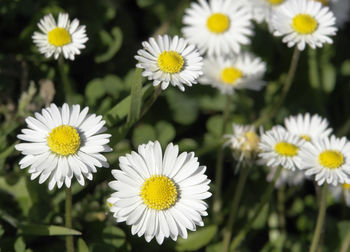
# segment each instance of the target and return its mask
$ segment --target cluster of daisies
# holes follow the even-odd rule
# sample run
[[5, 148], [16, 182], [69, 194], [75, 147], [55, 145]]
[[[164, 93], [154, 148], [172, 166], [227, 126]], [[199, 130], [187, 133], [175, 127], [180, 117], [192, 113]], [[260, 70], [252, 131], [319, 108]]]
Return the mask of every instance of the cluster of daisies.
[[279, 187], [285, 184], [292, 185], [301, 185], [306, 178], [316, 180], [319, 186], [325, 183], [330, 184], [333, 195], [338, 199], [343, 191], [345, 193], [347, 203], [350, 207], [350, 143], [345, 137], [339, 138], [332, 134], [332, 129], [328, 127], [328, 121], [316, 114], [311, 116], [309, 113], [303, 115], [291, 116], [284, 120], [284, 126], [278, 125], [267, 131], [260, 130], [260, 138], [252, 126], [247, 126], [233, 125], [233, 135], [227, 135], [228, 140], [227, 143], [232, 149], [238, 161], [245, 159], [255, 160], [259, 164], [264, 164], [270, 169], [270, 173], [267, 178], [270, 182], [272, 180], [278, 167], [281, 166], [282, 170], [274, 186]]
[[[184, 91], [186, 86], [191, 86], [197, 82], [217, 88], [224, 94], [231, 95], [238, 89], [260, 90], [265, 84], [261, 79], [266, 70], [266, 64], [252, 53], [242, 50], [242, 46], [250, 45], [253, 34], [253, 19], [259, 22], [266, 21], [271, 32], [277, 36], [283, 36], [283, 41], [290, 47], [295, 45], [302, 51], [308, 43], [312, 48], [321, 47], [323, 43], [332, 43], [330, 36], [336, 33], [334, 14], [329, 7], [317, 1], [307, 0], [255, 0], [243, 1], [221, 0], [200, 0], [192, 3], [184, 12], [182, 33], [184, 37], [163, 35], [145, 41], [135, 57], [138, 62], [136, 66], [143, 69], [142, 75], [164, 90], [171, 84]], [[117, 222], [125, 222], [131, 226], [131, 232], [140, 236], [144, 235], [147, 242], [155, 238], [160, 245], [168, 237], [176, 240], [178, 236], [187, 238], [187, 230], [195, 230], [197, 225], [203, 226], [202, 216], [206, 216], [208, 207], [204, 200], [210, 197], [209, 186], [210, 181], [205, 174], [206, 167], [200, 165], [193, 152], [179, 154], [179, 147], [170, 143], [163, 153], [158, 141], [140, 145], [137, 152], [132, 152], [119, 158], [119, 170], [111, 170], [115, 180], [108, 184], [115, 191], [108, 200]], [[103, 153], [113, 151], [108, 145], [111, 135], [106, 133], [105, 122], [100, 115], [88, 114], [88, 108], [81, 109], [79, 105], [70, 106], [65, 104], [61, 107], [52, 104], [26, 120], [27, 126], [18, 137], [22, 142], [14, 147], [24, 155], [19, 164], [21, 169], [28, 167], [32, 180], [39, 178], [39, 183], [47, 182], [50, 190], [56, 186], [60, 188], [64, 185], [69, 188], [74, 176], [80, 185], [85, 185], [85, 179], [90, 180], [99, 167], [110, 167]], [[253, 126], [234, 126], [235, 135], [228, 140], [239, 160], [259, 156], [266, 164], [274, 169], [278, 166], [283, 166], [286, 172], [294, 173], [304, 171], [306, 176], [314, 176], [320, 185], [326, 182], [335, 186], [339, 184], [348, 189], [350, 181], [349, 152], [350, 145], [344, 137], [340, 139], [329, 135], [331, 131], [326, 120], [316, 116], [308, 115], [286, 118], [285, 127], [277, 126], [261, 135], [260, 139]], [[88, 39], [85, 26], [80, 24], [76, 18], [71, 22], [67, 14], [59, 13], [57, 22], [51, 14], [44, 17], [38, 23], [41, 32], [35, 32], [32, 37], [40, 52], [48, 58], [52, 56], [57, 59], [62, 55], [65, 59], [74, 60], [80, 53]], [[337, 3], [343, 0], [330, 0], [331, 9], [336, 9]], [[286, 173], [283, 179], [288, 180], [290, 176]]]

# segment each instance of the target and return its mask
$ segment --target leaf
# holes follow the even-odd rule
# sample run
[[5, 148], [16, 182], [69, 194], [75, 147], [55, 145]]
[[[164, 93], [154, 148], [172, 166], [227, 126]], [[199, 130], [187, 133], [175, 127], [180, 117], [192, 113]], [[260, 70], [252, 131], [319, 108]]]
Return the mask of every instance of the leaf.
[[157, 138], [155, 129], [150, 125], [146, 124], [142, 124], [134, 128], [132, 138], [132, 142], [134, 146], [138, 146], [138, 145], [146, 143], [149, 141], [155, 141]]
[[338, 233], [341, 241], [343, 241], [347, 235], [350, 231], [350, 221], [339, 221], [337, 224]]
[[21, 236], [17, 238], [14, 245], [15, 252], [24, 252], [26, 247], [25, 243], [22, 236]]
[[169, 89], [165, 94], [170, 108], [173, 112], [174, 116], [173, 117], [176, 122], [180, 124], [186, 125], [190, 125], [192, 123], [197, 119], [199, 112], [198, 102], [194, 99], [191, 97], [186, 96], [186, 94], [175, 89]]
[[170, 141], [174, 139], [176, 132], [174, 127], [169, 122], [163, 121], [158, 121], [155, 127], [156, 129], [156, 133], [158, 141], [164, 146], [168, 144]]
[[119, 50], [122, 44], [123, 39], [123, 35], [121, 29], [118, 27], [114, 27], [111, 31], [111, 35], [107, 32], [103, 30], [100, 31], [100, 37], [104, 45], [107, 45], [108, 47], [107, 51], [104, 53], [95, 57], [95, 62], [98, 63], [102, 63], [112, 59]]
[[221, 133], [223, 125], [223, 119], [221, 115], [218, 115], [210, 117], [206, 124], [206, 126], [209, 132], [213, 134], [214, 136], [221, 137]]
[[127, 123], [133, 123], [137, 121], [140, 116], [141, 105], [142, 97], [142, 77], [141, 72], [142, 74], [142, 69], [137, 68], [134, 72], [131, 90], [131, 101], [130, 108], [127, 120]]
[[218, 243], [215, 243], [208, 246], [205, 251], [208, 252], [221, 252], [222, 250], [222, 242]]
[[[131, 101], [131, 96], [129, 95], [107, 112], [106, 117], [107, 125], [110, 127], [116, 124], [126, 117], [128, 115], [130, 107]], [[146, 86], [142, 88], [142, 96], [143, 98], [149, 95], [152, 89], [152, 85], [146, 85]]]
[[19, 224], [19, 230], [24, 234], [29, 235], [46, 236], [50, 236], [71, 235], [81, 235], [81, 232], [80, 232], [76, 230], [61, 226], [51, 225], [31, 224]]
[[179, 238], [176, 245], [175, 249], [178, 251], [194, 251], [199, 249], [210, 243], [217, 231], [217, 226], [215, 225], [211, 225], [202, 228], [195, 232], [190, 232], [187, 239]]
[[82, 238], [79, 238], [77, 244], [77, 251], [80, 252], [89, 252], [89, 248], [88, 247]]
[[334, 66], [330, 63], [325, 63], [327, 64], [322, 65], [322, 76], [323, 88], [325, 92], [329, 93], [333, 91], [336, 83], [336, 70]]
[[116, 248], [120, 248], [121, 247], [125, 244], [126, 238], [126, 236], [123, 230], [115, 226], [107, 226], [102, 232], [102, 238], [105, 244], [111, 245], [112, 246]]
[[3, 235], [5, 231], [0, 223], [0, 239], [2, 235]]

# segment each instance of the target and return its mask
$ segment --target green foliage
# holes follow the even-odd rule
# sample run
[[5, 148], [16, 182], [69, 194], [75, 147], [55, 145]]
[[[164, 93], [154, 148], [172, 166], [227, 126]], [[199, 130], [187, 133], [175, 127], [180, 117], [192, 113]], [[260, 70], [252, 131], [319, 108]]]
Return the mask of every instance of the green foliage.
[[187, 239], [179, 239], [176, 246], [176, 250], [179, 251], [195, 251], [203, 247], [208, 244], [212, 240], [215, 235], [217, 231], [217, 226], [213, 225], [212, 225], [201, 228], [195, 232], [193, 232], [189, 234]]

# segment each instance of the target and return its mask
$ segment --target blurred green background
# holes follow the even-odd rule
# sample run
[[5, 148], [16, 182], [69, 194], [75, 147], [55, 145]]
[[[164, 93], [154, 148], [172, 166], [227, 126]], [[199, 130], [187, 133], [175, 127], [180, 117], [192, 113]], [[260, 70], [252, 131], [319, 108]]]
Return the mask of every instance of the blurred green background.
[[[111, 142], [114, 152], [107, 155], [112, 168], [118, 168], [118, 157], [136, 148], [139, 144], [158, 139], [164, 148], [171, 141], [179, 145], [181, 151], [194, 151], [199, 158], [200, 163], [207, 166], [207, 175], [214, 181], [217, 150], [223, 143], [220, 134], [225, 98], [218, 91], [206, 86], [196, 85], [183, 92], [171, 86], [162, 94], [143, 119], [137, 122], [131, 127], [124, 127], [129, 108], [124, 99], [130, 94], [131, 85], [137, 78], [134, 55], [141, 46], [141, 42], [154, 34], [180, 35], [182, 14], [191, 1], [149, 0], [102, 0], [98, 1], [56, 0], [0, 0], [0, 246], [0, 251], [64, 251], [64, 231], [55, 226], [64, 226], [64, 190], [48, 191], [46, 183], [39, 185], [37, 180], [31, 181], [27, 171], [19, 169], [20, 154], [14, 150], [14, 144], [18, 142], [16, 136], [25, 125], [24, 119], [54, 101], [59, 107], [64, 101], [61, 76], [57, 70], [57, 61], [45, 58], [39, 54], [31, 39], [40, 18], [49, 13], [68, 12], [71, 19], [77, 18], [86, 26], [89, 39], [84, 50], [73, 62], [65, 62], [65, 70], [74, 91], [73, 102], [90, 108], [90, 112], [102, 114], [113, 136]], [[117, 225], [108, 210], [106, 199], [111, 192], [107, 185], [112, 178], [110, 169], [99, 169], [93, 180], [82, 188], [75, 180], [72, 184], [73, 196], [73, 227], [82, 233], [74, 237], [78, 251], [205, 251], [209, 252], [220, 251], [221, 234], [229, 209], [237, 179], [234, 172], [235, 162], [229, 150], [226, 150], [224, 160], [223, 209], [219, 217], [220, 223], [215, 225], [209, 208], [209, 216], [204, 218], [206, 226], [191, 234], [188, 240], [166, 241], [161, 247], [153, 240], [149, 245], [144, 239], [132, 236], [129, 227], [123, 223]], [[317, 50], [306, 50], [302, 52], [294, 83], [285, 101], [275, 116], [265, 123], [266, 128], [283, 121], [284, 117], [302, 112], [317, 113], [327, 118], [338, 136], [349, 136], [350, 126], [350, 24], [338, 31], [333, 44]], [[308, 181], [301, 187], [289, 187], [274, 193], [269, 205], [265, 207], [241, 246], [239, 251], [305, 251], [308, 247], [312, 236], [317, 213], [317, 192], [312, 182]], [[230, 122], [250, 124], [276, 103], [289, 66], [292, 51], [269, 33], [266, 25], [255, 25], [255, 35], [252, 39], [252, 45], [243, 49], [250, 50], [267, 62], [268, 69], [264, 79], [269, 83], [261, 92], [239, 91], [232, 97]], [[337, 203], [329, 197], [326, 226], [328, 231], [323, 235], [325, 251], [337, 251], [350, 225], [350, 213], [343, 202]], [[267, 169], [256, 166], [251, 170], [239, 211], [235, 234], [252, 214], [266, 185]], [[154, 88], [145, 79], [143, 101], [150, 96]], [[287, 221], [283, 230], [278, 226], [281, 216]], [[230, 124], [225, 132], [232, 133]], [[280, 209], [281, 200], [284, 207]]]

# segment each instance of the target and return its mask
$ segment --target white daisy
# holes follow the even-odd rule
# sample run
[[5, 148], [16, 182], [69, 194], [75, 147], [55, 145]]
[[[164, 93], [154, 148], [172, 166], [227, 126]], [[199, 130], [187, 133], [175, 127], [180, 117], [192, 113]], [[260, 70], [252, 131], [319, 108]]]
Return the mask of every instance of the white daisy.
[[266, 132], [261, 136], [259, 145], [260, 151], [259, 155], [266, 164], [268, 166], [276, 167], [280, 165], [285, 168], [293, 171], [299, 166], [301, 161], [300, 156], [300, 149], [306, 141], [296, 136], [295, 136], [286, 131], [283, 127], [279, 126], [275, 126], [270, 130]]
[[249, 89], [257, 91], [261, 89], [265, 84], [265, 82], [261, 80], [266, 70], [266, 64], [260, 58], [256, 57], [249, 53], [244, 52], [237, 55], [232, 55], [227, 57], [221, 56], [209, 57], [204, 60], [203, 73], [199, 80], [200, 83], [206, 85], [210, 85], [219, 89], [224, 94], [232, 95], [235, 89]]
[[210, 181], [204, 173], [207, 167], [200, 166], [193, 152], [189, 153], [184, 152], [178, 155], [179, 150], [177, 145], [169, 144], [166, 149], [163, 158], [161, 147], [158, 141], [138, 146], [138, 153], [133, 152], [119, 158], [119, 165], [121, 170], [112, 170], [112, 174], [116, 180], [109, 183], [109, 186], [115, 191], [107, 201], [113, 206], [109, 209], [113, 212], [117, 222], [125, 222], [132, 226], [131, 231], [133, 235], [137, 233], [139, 237], [144, 235], [147, 242], [151, 241], [155, 237], [158, 243], [162, 244], [164, 238], [170, 237], [175, 241], [179, 235], [184, 238], [187, 238], [187, 229], [192, 231], [196, 230], [196, 225], [203, 226], [202, 216], [206, 216], [207, 204], [202, 200], [211, 196], [208, 185]]
[[290, 0], [279, 7], [274, 11], [272, 19], [272, 24], [275, 30], [274, 33], [275, 36], [283, 36], [282, 41], [290, 47], [297, 45], [299, 50], [304, 50], [306, 45], [309, 44], [314, 49], [317, 47], [321, 47], [325, 43], [332, 43], [333, 41], [329, 36], [335, 35], [337, 30], [335, 26], [335, 19], [334, 14], [330, 11], [328, 7], [324, 7], [321, 3], [315, 1], [303, 0]]
[[350, 184], [349, 184], [343, 183], [345, 184], [340, 184], [337, 186], [330, 186], [330, 191], [335, 200], [339, 201], [339, 199], [340, 201], [343, 195], [345, 202], [345, 203], [347, 207], [350, 207]]
[[299, 114], [296, 116], [291, 116], [285, 119], [284, 122], [286, 128], [291, 134], [296, 135], [302, 138], [307, 141], [312, 141], [318, 138], [328, 137], [332, 131], [332, 129], [328, 127], [328, 123], [327, 119], [325, 119], [316, 114], [312, 116], [308, 113], [304, 114], [305, 115]]
[[228, 139], [228, 140], [225, 145], [228, 145], [233, 151], [234, 156], [237, 160], [242, 161], [244, 157], [249, 159], [253, 157], [258, 151], [259, 137], [256, 133], [255, 128], [253, 125], [240, 125], [233, 123], [232, 128], [233, 126], [233, 134], [230, 134], [223, 136]]
[[345, 23], [349, 21], [350, 11], [350, 1], [346, 0], [314, 0], [320, 2], [325, 6], [329, 6], [330, 10], [334, 13], [334, 15], [336, 18], [336, 23], [338, 27], [343, 27]]
[[182, 30], [184, 37], [188, 39], [191, 43], [196, 44], [202, 53], [206, 52], [210, 55], [216, 55], [229, 54], [233, 52], [239, 53], [242, 45], [250, 44], [250, 40], [248, 36], [253, 35], [250, 10], [243, 1], [221, 0], [209, 0], [209, 4], [206, 0], [199, 0], [198, 3], [191, 3], [191, 6], [185, 10], [185, 14], [183, 18], [183, 22], [185, 26]]
[[41, 113], [35, 113], [35, 117], [27, 117], [26, 121], [28, 128], [22, 129], [22, 133], [17, 136], [20, 139], [27, 142], [18, 144], [14, 147], [25, 156], [19, 163], [21, 169], [30, 166], [29, 171], [32, 180], [38, 177], [40, 184], [49, 179], [49, 189], [52, 190], [57, 183], [57, 188], [61, 188], [64, 183], [69, 188], [71, 184], [71, 180], [74, 175], [80, 185], [84, 185], [84, 177], [90, 180], [92, 179], [92, 173], [96, 173], [96, 167], [109, 167], [107, 160], [100, 152], [108, 152], [112, 150], [107, 144], [111, 135], [109, 134], [102, 134], [106, 129], [104, 126], [105, 122], [102, 117], [94, 114], [88, 114], [88, 106], [81, 111], [79, 105], [74, 105], [70, 107], [65, 103], [60, 109], [55, 104], [51, 104], [48, 108], [42, 109]]
[[[302, 185], [306, 177], [303, 171], [297, 169], [293, 171], [288, 169], [283, 168], [280, 173], [275, 183], [275, 188], [279, 188], [284, 185], [293, 186], [298, 186]], [[270, 182], [273, 180], [277, 167], [269, 167], [270, 171], [267, 177], [267, 181]]]
[[177, 86], [183, 92], [185, 89], [184, 85], [190, 86], [197, 83], [197, 79], [202, 73], [202, 58], [195, 46], [190, 44], [185, 40], [176, 36], [172, 39], [168, 35], [158, 36], [157, 40], [150, 38], [148, 42], [144, 41], [142, 44], [144, 48], [138, 51], [135, 57], [139, 62], [136, 67], [144, 69], [142, 75], [150, 80], [154, 80], [153, 85], [157, 87], [160, 83], [163, 90], [167, 88], [170, 82], [173, 86]]
[[38, 24], [39, 29], [40, 28], [41, 32], [34, 32], [32, 37], [34, 42], [39, 49], [40, 53], [45, 54], [46, 59], [53, 55], [56, 60], [62, 52], [64, 58], [74, 60], [75, 56], [80, 54], [80, 49], [86, 48], [84, 44], [88, 39], [86, 35], [86, 30], [85, 25], [79, 25], [79, 20], [75, 19], [71, 22], [70, 22], [68, 14], [59, 13], [57, 24], [52, 14], [47, 15], [42, 18]]
[[248, 0], [246, 4], [249, 4], [252, 11], [252, 15], [254, 20], [259, 23], [263, 22], [264, 20], [268, 24], [270, 29], [272, 28], [271, 25], [271, 20], [273, 11], [278, 7], [287, 1], [288, 0]]
[[329, 138], [324, 138], [318, 139], [312, 142], [307, 142], [301, 149], [301, 156], [302, 161], [300, 165], [300, 169], [306, 170], [305, 173], [307, 176], [311, 175], [315, 175], [315, 179], [320, 186], [325, 182], [334, 186], [345, 183], [350, 184], [350, 143], [345, 137], [341, 138], [337, 138], [333, 135]]

